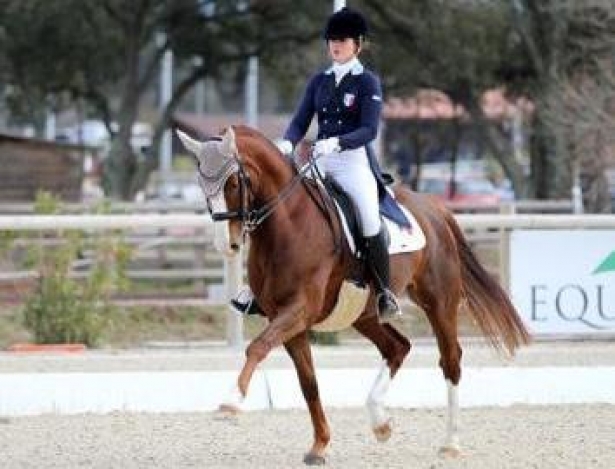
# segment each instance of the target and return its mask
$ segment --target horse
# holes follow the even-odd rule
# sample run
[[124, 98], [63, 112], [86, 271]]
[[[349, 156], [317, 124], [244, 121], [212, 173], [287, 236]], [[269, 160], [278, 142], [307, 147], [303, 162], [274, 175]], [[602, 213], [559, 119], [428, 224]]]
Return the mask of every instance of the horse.
[[[326, 318], [335, 306], [341, 286], [356, 260], [346, 241], [340, 242], [340, 222], [327, 198], [275, 145], [256, 130], [245, 126], [229, 126], [220, 136], [204, 141], [195, 140], [179, 130], [178, 134], [185, 147], [196, 157], [199, 177], [214, 220], [223, 223], [224, 242], [218, 246], [230, 254], [240, 252], [241, 246], [249, 241], [247, 268], [249, 284], [268, 322], [260, 334], [247, 346], [245, 361], [230, 396], [219, 408], [228, 412], [238, 412], [246, 395], [253, 372], [273, 348], [283, 345], [293, 361], [314, 429], [313, 443], [303, 459], [307, 465], [323, 464], [331, 435], [319, 394], [308, 334], [311, 329]], [[458, 338], [458, 311], [463, 301], [480, 330], [496, 350], [512, 355], [521, 346], [529, 343], [530, 335], [504, 290], [486, 271], [474, 254], [450, 211], [433, 196], [413, 192], [401, 185], [392, 189], [396, 200], [412, 213], [425, 235], [426, 245], [420, 250], [390, 256], [392, 290], [398, 296], [405, 293], [424, 311], [435, 335], [440, 356], [439, 365], [446, 381], [448, 410], [446, 438], [440, 451], [453, 456], [460, 453], [458, 430], [458, 387], [461, 377], [462, 350]], [[392, 431], [391, 421], [384, 408], [384, 399], [390, 384], [411, 349], [410, 341], [390, 324], [379, 321], [373, 288], [365, 305], [352, 327], [376, 346], [383, 359], [366, 403], [371, 419], [372, 429], [378, 441], [387, 441]]]

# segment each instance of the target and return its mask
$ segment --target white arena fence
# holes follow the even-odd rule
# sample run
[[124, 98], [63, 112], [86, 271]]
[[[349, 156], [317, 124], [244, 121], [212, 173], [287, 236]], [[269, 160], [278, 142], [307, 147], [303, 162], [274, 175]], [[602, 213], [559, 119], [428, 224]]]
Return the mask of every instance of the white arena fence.
[[[198, 236], [211, 243], [213, 235], [213, 223], [208, 215], [191, 213], [140, 213], [136, 214], [120, 214], [98, 215], [83, 214], [75, 215], [0, 215], [0, 231], [33, 231], [74, 229], [87, 231], [106, 230], [122, 230], [133, 233], [147, 229], [162, 230], [195, 229]], [[457, 214], [456, 218], [469, 238], [477, 233], [483, 233], [500, 243], [500, 278], [505, 287], [509, 288], [510, 256], [510, 234], [516, 230], [613, 230], [613, 237], [615, 241], [615, 215], [520, 214], [510, 213], [508, 214]], [[236, 293], [243, 283], [243, 270], [241, 256], [224, 259], [223, 279], [224, 302]], [[227, 324], [227, 340], [230, 345], [237, 345], [243, 342], [242, 319], [229, 310]], [[1, 274], [7, 276], [6, 272]]]

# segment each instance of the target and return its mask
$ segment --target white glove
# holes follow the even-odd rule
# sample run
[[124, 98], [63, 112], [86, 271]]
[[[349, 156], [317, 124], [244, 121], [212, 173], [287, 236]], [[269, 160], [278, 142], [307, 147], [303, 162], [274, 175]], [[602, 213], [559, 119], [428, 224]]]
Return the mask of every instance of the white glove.
[[282, 139], [278, 139], [273, 142], [283, 155], [287, 156], [292, 154], [293, 150], [293, 143], [288, 140]]
[[314, 145], [313, 154], [316, 157], [324, 156], [332, 153], [340, 151], [339, 140], [338, 136], [322, 140], [318, 140]]

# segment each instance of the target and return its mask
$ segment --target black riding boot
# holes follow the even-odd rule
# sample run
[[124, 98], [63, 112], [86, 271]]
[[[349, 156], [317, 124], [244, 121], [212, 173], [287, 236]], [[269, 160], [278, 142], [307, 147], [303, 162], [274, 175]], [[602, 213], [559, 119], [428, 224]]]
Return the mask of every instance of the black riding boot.
[[402, 314], [397, 301], [394, 295], [390, 290], [390, 278], [389, 257], [385, 234], [382, 230], [378, 235], [366, 238], [364, 240], [366, 259], [372, 273], [374, 280], [374, 285], [377, 291], [376, 298], [380, 318], [385, 321]]

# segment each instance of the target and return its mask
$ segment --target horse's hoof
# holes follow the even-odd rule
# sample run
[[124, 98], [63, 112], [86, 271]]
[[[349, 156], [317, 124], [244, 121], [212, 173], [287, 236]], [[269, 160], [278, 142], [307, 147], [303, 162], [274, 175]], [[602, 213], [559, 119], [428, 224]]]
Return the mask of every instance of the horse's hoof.
[[392, 428], [391, 421], [389, 418], [385, 423], [373, 428], [374, 434], [378, 442], [383, 443], [390, 439], [392, 432]]
[[446, 445], [441, 447], [438, 452], [439, 456], [448, 459], [454, 459], [458, 458], [462, 456], [462, 452], [460, 446], [456, 444]]
[[326, 462], [324, 457], [320, 455], [312, 453], [307, 453], [304, 457], [303, 461], [306, 465], [315, 466], [325, 465], [325, 461]]
[[235, 416], [241, 413], [241, 409], [237, 406], [233, 404], [221, 404], [218, 409], [219, 411], [220, 412], [226, 415], [231, 416]]

